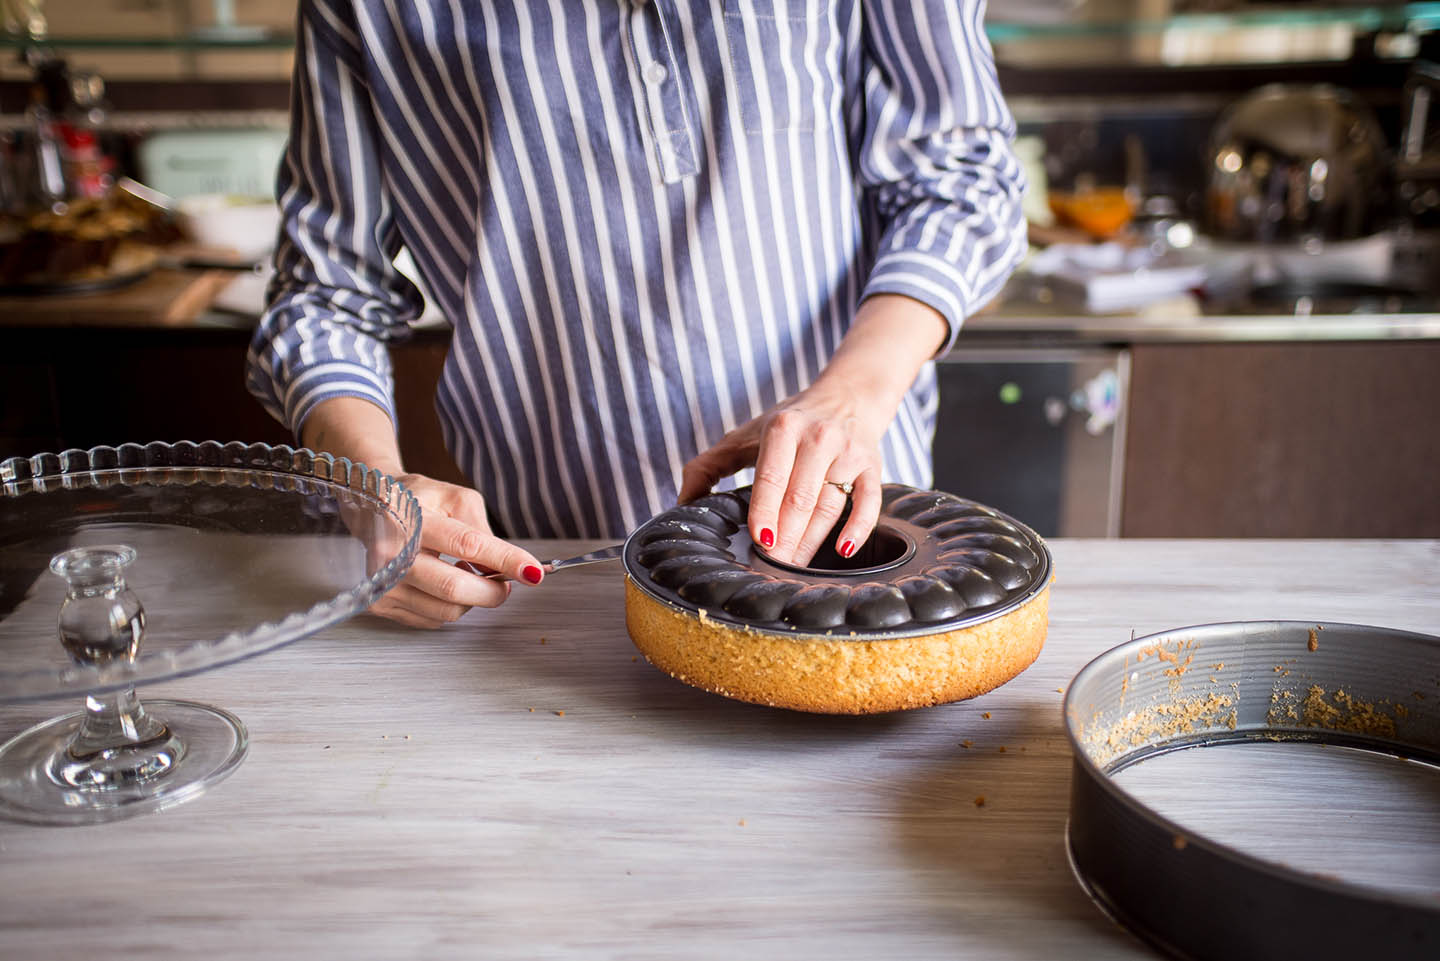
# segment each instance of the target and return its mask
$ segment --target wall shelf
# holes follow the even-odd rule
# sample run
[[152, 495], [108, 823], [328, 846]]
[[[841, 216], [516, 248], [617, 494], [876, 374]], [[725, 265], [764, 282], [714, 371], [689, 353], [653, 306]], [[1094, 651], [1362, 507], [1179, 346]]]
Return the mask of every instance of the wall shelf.
[[[995, 43], [1054, 38], [1133, 36], [1170, 31], [1215, 32], [1254, 29], [1299, 29], [1333, 26], [1348, 26], [1362, 33], [1381, 32], [1426, 32], [1440, 28], [1440, 1], [1387, 5], [1358, 5], [1344, 7], [1295, 5], [1270, 9], [1199, 13], [1177, 13], [1162, 17], [1099, 19], [1078, 18], [1045, 22], [1024, 22], [1006, 21], [1002, 13], [993, 15], [986, 25], [987, 36]], [[1004, 10], [998, 3], [991, 11]]]
[[[1426, 32], [1440, 28], [1440, 2], [1418, 2], [1388, 5], [1358, 4], [1337, 7], [1294, 4], [1280, 7], [1219, 12], [1174, 13], [1166, 16], [1088, 18], [1074, 15], [1036, 20], [1006, 20], [1004, 3], [992, 4], [985, 30], [992, 42], [1000, 44], [1057, 38], [1130, 37], [1177, 31], [1200, 33], [1257, 29], [1301, 29], [1345, 25], [1361, 33], [1382, 32]], [[211, 51], [291, 48], [295, 39], [292, 32], [265, 27], [238, 26], [197, 30], [181, 35], [58, 35], [36, 38], [14, 33], [0, 35], [0, 46], [15, 48], [37, 45], [60, 49], [157, 50], [196, 50]]]

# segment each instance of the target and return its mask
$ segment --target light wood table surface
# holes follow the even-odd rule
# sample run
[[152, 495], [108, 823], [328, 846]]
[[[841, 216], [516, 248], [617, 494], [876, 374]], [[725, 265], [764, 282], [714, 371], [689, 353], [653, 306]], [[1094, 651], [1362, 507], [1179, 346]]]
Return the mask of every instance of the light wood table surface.
[[[1220, 620], [1313, 618], [1440, 633], [1440, 541], [1057, 541], [1050, 637], [1038, 661], [1016, 680], [974, 701], [899, 714], [856, 718], [812, 716], [742, 704], [688, 688], [637, 658], [625, 632], [619, 564], [565, 571], [493, 612], [475, 611], [447, 630], [420, 633], [365, 616], [248, 662], [141, 690], [142, 696], [202, 700], [234, 711], [248, 724], [252, 749], [237, 773], [197, 800], [161, 814], [87, 828], [43, 828], [0, 822], [0, 958], [436, 959], [440, 958], [1129, 959], [1154, 955], [1095, 909], [1071, 875], [1063, 843], [1071, 765], [1058, 692], [1091, 657], [1136, 635]], [[75, 705], [54, 701], [0, 708], [2, 736]], [[541, 556], [563, 556], [587, 543], [537, 544]]]

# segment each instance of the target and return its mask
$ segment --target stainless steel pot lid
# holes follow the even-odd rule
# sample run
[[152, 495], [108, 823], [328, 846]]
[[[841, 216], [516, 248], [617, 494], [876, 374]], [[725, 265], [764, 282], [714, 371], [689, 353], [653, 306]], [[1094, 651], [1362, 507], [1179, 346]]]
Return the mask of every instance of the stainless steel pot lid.
[[1204, 228], [1216, 238], [1262, 243], [1348, 240], [1371, 235], [1383, 227], [1390, 208], [1390, 156], [1387, 141], [1372, 109], [1348, 91], [1330, 86], [1271, 84], [1249, 93], [1226, 110], [1212, 132], [1206, 167], [1207, 180]]
[[1162, 951], [1180, 958], [1300, 957], [1440, 958], [1440, 638], [1370, 626], [1269, 620], [1182, 628], [1129, 641], [1092, 660], [1074, 679], [1065, 697], [1065, 721], [1074, 756], [1067, 844], [1075, 874], [1089, 894], [1114, 919]]

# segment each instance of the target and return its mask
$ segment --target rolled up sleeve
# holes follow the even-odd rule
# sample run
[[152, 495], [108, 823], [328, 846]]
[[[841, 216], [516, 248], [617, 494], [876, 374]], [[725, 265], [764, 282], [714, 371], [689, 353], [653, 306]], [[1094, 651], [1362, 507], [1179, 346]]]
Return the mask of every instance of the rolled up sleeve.
[[299, 15], [292, 91], [290, 136], [276, 181], [282, 223], [276, 246], [275, 273], [267, 291], [267, 304], [247, 354], [246, 384], [252, 394], [298, 437], [307, 414], [320, 402], [340, 396], [362, 397], [382, 408], [395, 422], [392, 375], [387, 343], [406, 336], [424, 306], [419, 291], [392, 264], [401, 244], [379, 168], [377, 129], [360, 70], [357, 35], [343, 12], [320, 3], [303, 3]]
[[877, 223], [875, 257], [862, 297], [884, 292], [906, 295], [932, 306], [945, 317], [950, 332], [940, 352], [949, 351], [965, 319], [994, 298], [1025, 253], [1027, 241], [1022, 205], [1024, 174], [1012, 148], [1016, 125], [998, 87], [992, 51], [983, 29], [984, 0], [889, 0], [865, 4], [865, 42], [863, 54], [864, 111], [859, 166], [860, 180]]

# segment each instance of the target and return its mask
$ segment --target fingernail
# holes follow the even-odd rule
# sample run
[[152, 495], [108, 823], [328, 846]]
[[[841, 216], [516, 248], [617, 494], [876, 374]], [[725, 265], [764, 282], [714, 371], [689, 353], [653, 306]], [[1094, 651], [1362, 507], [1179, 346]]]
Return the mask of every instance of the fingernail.
[[529, 565], [522, 569], [522, 577], [529, 583], [533, 585], [539, 584], [543, 577], [543, 571], [539, 566]]
[[773, 531], [769, 527], [761, 529], [760, 538], [761, 544], [764, 548], [768, 549], [773, 547], [775, 539]]
[[847, 540], [840, 545], [839, 552], [842, 558], [850, 558], [854, 553], [857, 548], [853, 540]]

